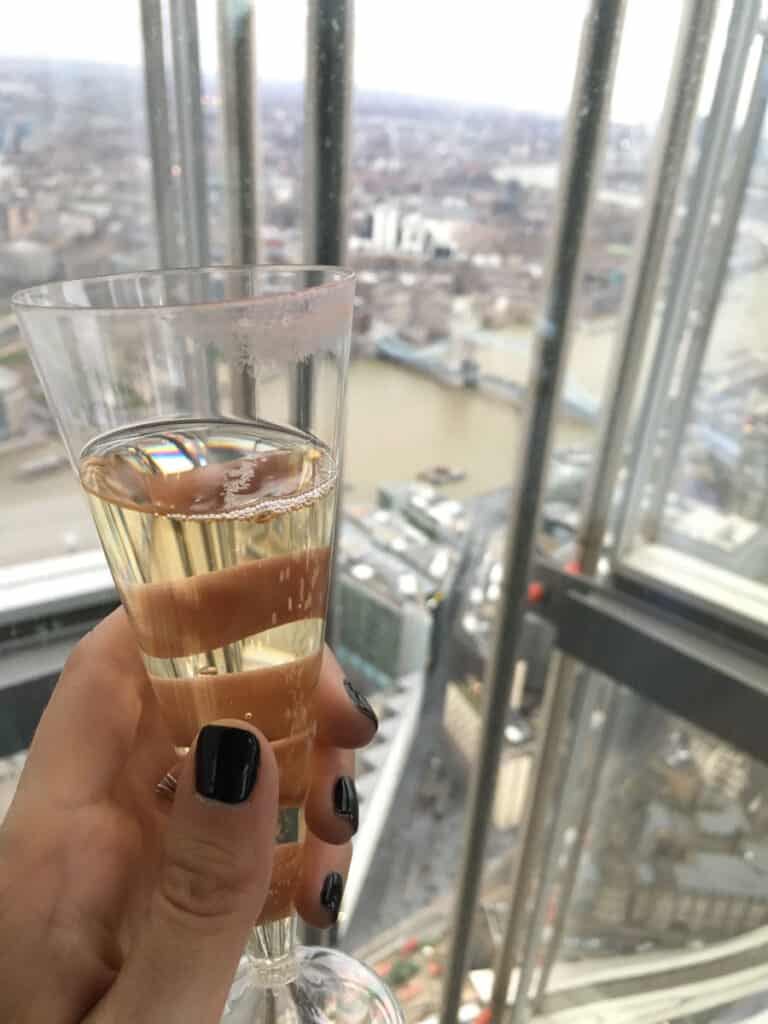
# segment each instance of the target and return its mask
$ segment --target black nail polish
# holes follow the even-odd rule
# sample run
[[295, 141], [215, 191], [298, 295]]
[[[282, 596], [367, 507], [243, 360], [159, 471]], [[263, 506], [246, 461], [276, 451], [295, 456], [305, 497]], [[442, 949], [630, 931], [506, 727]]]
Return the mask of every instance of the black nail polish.
[[337, 815], [347, 820], [351, 826], [353, 834], [357, 831], [359, 822], [359, 807], [355, 784], [352, 778], [347, 776], [341, 776], [336, 781], [333, 792], [334, 811]]
[[197, 740], [195, 760], [197, 790], [202, 796], [229, 804], [241, 803], [248, 798], [256, 781], [260, 759], [259, 741], [254, 734], [247, 730], [229, 726], [207, 725], [201, 730]]
[[371, 705], [365, 696], [355, 689], [348, 679], [344, 679], [344, 686], [348, 695], [357, 709], [369, 719], [378, 728], [378, 719]]
[[332, 919], [332, 923], [336, 922], [338, 917], [343, 894], [343, 889], [344, 885], [342, 876], [337, 872], [331, 872], [326, 876], [321, 890], [320, 901], [330, 914]]

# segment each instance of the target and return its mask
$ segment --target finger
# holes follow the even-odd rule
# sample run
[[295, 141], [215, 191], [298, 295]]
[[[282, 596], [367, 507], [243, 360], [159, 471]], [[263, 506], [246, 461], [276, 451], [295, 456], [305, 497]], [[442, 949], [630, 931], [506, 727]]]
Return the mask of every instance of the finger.
[[186, 656], [218, 648], [271, 628], [307, 618], [324, 617], [327, 596], [330, 550], [326, 547], [307, 550], [291, 556], [281, 555], [242, 564], [238, 566], [161, 583], [123, 584], [120, 588], [122, 598], [135, 629], [141, 649], [150, 656], [161, 658]]
[[359, 815], [358, 802], [354, 779], [354, 752], [339, 748], [315, 747], [313, 759], [312, 783], [305, 806], [305, 815], [308, 828], [323, 841], [333, 844], [345, 844], [357, 831]]
[[[278, 769], [279, 783], [279, 801], [282, 808], [299, 808], [304, 802], [311, 782], [312, 772], [313, 743], [311, 732], [281, 741], [274, 741], [270, 746]], [[156, 773], [143, 789], [145, 794], [152, 789], [161, 796], [167, 797], [175, 795], [175, 783], [176, 771], [173, 767], [160, 773]]]
[[316, 927], [325, 928], [335, 923], [338, 917], [352, 854], [352, 847], [350, 843], [340, 846], [328, 845], [308, 832], [302, 866], [302, 872], [296, 896], [296, 908], [303, 919]]
[[363, 747], [369, 743], [378, 729], [378, 719], [368, 699], [346, 679], [333, 653], [327, 646], [324, 650], [318, 686], [314, 692], [314, 704], [317, 721], [317, 742], [325, 746], [338, 746], [351, 749]]
[[167, 826], [164, 856], [144, 927], [105, 1003], [106, 1019], [156, 1021], [218, 1020], [250, 928], [262, 909], [269, 888], [277, 814], [277, 766], [264, 736], [240, 722], [225, 720], [204, 728], [182, 766], [173, 807]]
[[134, 638], [124, 611], [120, 608], [107, 617], [79, 642], [71, 653], [35, 734], [19, 788], [19, 800], [41, 798], [50, 806], [66, 808], [90, 802], [109, 792], [134, 745], [150, 694], [147, 676]]

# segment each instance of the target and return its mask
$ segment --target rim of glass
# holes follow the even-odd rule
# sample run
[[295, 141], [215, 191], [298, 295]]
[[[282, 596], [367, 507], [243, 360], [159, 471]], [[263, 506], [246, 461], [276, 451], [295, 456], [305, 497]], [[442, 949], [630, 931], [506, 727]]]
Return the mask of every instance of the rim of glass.
[[[159, 311], [181, 311], [196, 308], [207, 308], [272, 302], [284, 297], [327, 292], [348, 283], [355, 278], [355, 271], [342, 266], [315, 264], [244, 264], [240, 265], [211, 265], [181, 268], [160, 268], [51, 281], [18, 290], [11, 297], [11, 306], [23, 310], [45, 310], [63, 312], [112, 313], [155, 314]], [[213, 299], [196, 302], [147, 305], [111, 305], [93, 306], [70, 302], [44, 303], [38, 300], [49, 288], [133, 280], [144, 277], [170, 278], [221, 272], [241, 273], [250, 271], [276, 274], [295, 275], [304, 272], [322, 272], [332, 275], [329, 280], [305, 287], [236, 298]]]

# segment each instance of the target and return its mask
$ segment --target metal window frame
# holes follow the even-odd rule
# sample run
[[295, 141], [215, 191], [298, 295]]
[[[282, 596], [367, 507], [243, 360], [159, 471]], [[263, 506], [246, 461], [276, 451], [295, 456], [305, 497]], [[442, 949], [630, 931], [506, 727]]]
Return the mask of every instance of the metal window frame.
[[[346, 262], [348, 233], [347, 202], [351, 152], [350, 140], [353, 84], [354, 0], [309, 0], [307, 25], [304, 160], [304, 260], [311, 265], [343, 266]], [[296, 421], [299, 426], [310, 423], [313, 366], [308, 362], [298, 368], [295, 386]], [[347, 405], [343, 405], [338, 428], [337, 500], [334, 537], [338, 537], [343, 485], [344, 445]], [[337, 555], [335, 545], [329, 585], [331, 597], [328, 603], [326, 636], [334, 637], [333, 604], [332, 596], [335, 585]]]
[[[597, 669], [661, 707], [759, 759], [767, 759], [762, 732], [749, 720], [753, 715], [759, 723], [767, 695], [765, 638], [737, 616], [727, 616], [727, 635], [723, 628], [724, 610], [691, 601], [679, 591], [662, 596], [652, 580], [644, 579], [646, 604], [626, 591], [642, 584], [617, 575], [616, 584], [599, 586], [596, 577], [612, 494], [622, 460], [624, 436], [641, 361], [636, 349], [634, 369], [626, 343], [638, 320], [626, 319], [610, 404], [587, 493], [580, 549], [583, 586], [574, 588], [573, 579], [559, 573], [561, 600], [553, 620], [557, 628], [558, 695], [572, 709], [578, 694], [574, 678], [579, 664]], [[592, 766], [585, 799], [577, 816], [576, 835], [564, 844], [565, 828], [575, 812], [567, 807], [567, 783], [556, 797], [550, 816], [534, 812], [526, 824], [509, 922], [496, 973], [492, 1003], [494, 1020], [504, 1014], [513, 958], [522, 960], [512, 1020], [522, 1022], [545, 995], [550, 973], [556, 959], [573, 888], [580, 852], [592, 812], [592, 801], [607, 747], [607, 730]], [[729, 35], [711, 115], [710, 140], [698, 178], [704, 194], [695, 198], [690, 214], [698, 217], [698, 231], [686, 230], [689, 247], [677, 259], [692, 281], [701, 262], [702, 220], [713, 200], [738, 93], [734, 70], [727, 62], [745, 58], [753, 39], [758, 15], [757, 5], [734, 5]], [[765, 84], [761, 60], [726, 202], [716, 269], [721, 277], [708, 278], [719, 294], [733, 236], [764, 111]], [[691, 77], [704, 60], [685, 63], [692, 50], [708, 43], [715, 11], [687, 6], [668, 106], [667, 129], [677, 116], [684, 120], [684, 91], [689, 90], [688, 119], [692, 118], [700, 79], [691, 96]], [[566, 714], [551, 714], [539, 759], [547, 769], [539, 772], [528, 800], [534, 804], [552, 790], [551, 773], [568, 778], [559, 767], [559, 756], [578, 757], [583, 743], [583, 710], [596, 683], [589, 679], [572, 725], [568, 726]], [[664, 224], [652, 231], [653, 209], [660, 196], [654, 188], [636, 270], [656, 240], [659, 261], [666, 247]], [[550, 887], [557, 871], [559, 892], [554, 919], [548, 921], [541, 960], [546, 914], [552, 894]], [[649, 304], [658, 279], [652, 279], [651, 292], [642, 295], [647, 279], [630, 292], [629, 309], [635, 296]], [[655, 397], [664, 375], [659, 374], [647, 384], [646, 403]], [[654, 177], [657, 189], [671, 162], [661, 160]], [[683, 321], [683, 309], [670, 310], [670, 324], [677, 329]], [[535, 870], [538, 874], [532, 908], [528, 914], [529, 891]], [[710, 619], [705, 628], [698, 627], [690, 615], [692, 604], [700, 619]], [[559, 727], [570, 734], [563, 756]], [[529, 990], [536, 964], [540, 966], [534, 993]], [[673, 185], [678, 181], [683, 157], [681, 152]], [[647, 337], [649, 323], [641, 324], [641, 337]], [[679, 128], [667, 136], [669, 142], [679, 135]], [[557, 589], [550, 570], [549, 589]], [[524, 925], [528, 939], [519, 940]]]
[[[623, 500], [620, 547], [622, 551], [640, 525], [642, 500], [651, 475], [659, 433], [670, 399], [670, 387], [692, 309], [694, 290], [709, 254], [705, 244], [720, 188], [721, 177], [732, 135], [737, 103], [743, 82], [743, 71], [756, 34], [761, 6], [760, 0], [743, 0], [733, 5], [727, 37], [711, 107], [704, 128], [700, 155], [690, 184], [687, 208], [676, 255], [667, 277], [672, 286], [668, 287], [660, 331], [637, 419], [639, 426], [628, 468], [628, 484]], [[643, 533], [652, 540], [657, 534], [678, 452], [667, 444], [660, 484], [655, 486], [649, 509], [642, 512]], [[688, 359], [683, 366], [683, 389], [695, 388], [701, 365]], [[710, 281], [719, 297], [722, 285]], [[739, 209], [725, 211], [727, 216], [738, 215]], [[731, 227], [724, 219], [725, 237]]]
[[304, 259], [309, 264], [335, 266], [344, 264], [347, 248], [347, 220], [346, 201], [348, 192], [353, 61], [354, 0], [309, 0], [307, 31], [307, 59], [305, 92], [304, 241]]
[[226, 199], [229, 245], [228, 259], [234, 264], [254, 264], [260, 261], [261, 200], [259, 187], [260, 171], [258, 85], [256, 47], [256, 16], [253, 0], [218, 0], [219, 69], [221, 89], [226, 185]]
[[[723, 206], [718, 227], [709, 250], [700, 291], [703, 303], [696, 321], [691, 328], [683, 366], [681, 370], [679, 390], [672, 413], [667, 444], [668, 452], [656, 488], [655, 503], [663, 501], [671, 486], [675, 462], [673, 455], [679, 451], [727, 276], [730, 256], [734, 243], [750, 177], [761, 137], [768, 100], [768, 23], [759, 27], [760, 51], [747, 113], [735, 144], [736, 148], [731, 170], [724, 186]], [[619, 549], [624, 550], [629, 533], [625, 527], [619, 541]], [[655, 508], [654, 516], [658, 518], [660, 510]]]
[[161, 0], [141, 0], [140, 8], [143, 49], [143, 61], [148, 137], [152, 171], [153, 198], [159, 261], [162, 267], [173, 267], [181, 265], [182, 257], [178, 234], [179, 230], [174, 200], [175, 182], [172, 173], [170, 118], [170, 105], [165, 73], [165, 48], [163, 36], [163, 10]]
[[[144, 63], [145, 95], [160, 267], [205, 266], [210, 262], [208, 223], [209, 213], [207, 167], [202, 101], [202, 92], [196, 0], [141, 0], [141, 23]], [[169, 43], [172, 90], [169, 86], [166, 67]], [[178, 148], [178, 166], [174, 162], [174, 138]]]
[[[566, 753], [567, 765], [551, 762], [546, 770], [564, 782], [553, 802], [551, 827], [527, 836], [521, 856], [531, 861], [537, 852], [540, 875], [534, 911], [527, 918], [529, 939], [525, 949], [514, 1020], [531, 1004], [539, 1010], [546, 996], [550, 974], [557, 960], [584, 844], [609, 743], [621, 686], [757, 760], [768, 762], [761, 723], [768, 693], [768, 644], [756, 646], [725, 634], [713, 620], [692, 621], [686, 607], [661, 606], [656, 592], [642, 596], [627, 593], [615, 580], [599, 581], [566, 573], [558, 566], [541, 562], [536, 569], [547, 595], [546, 606], [538, 610], [555, 625], [557, 658], [603, 674], [603, 679], [588, 674], [584, 686], [569, 692], [572, 738]], [[606, 683], [611, 687], [601, 723], [591, 720], [589, 701]], [[587, 735], [599, 731], [582, 794], [572, 781], [583, 774]], [[545, 911], [552, 906], [552, 885], [557, 877], [558, 897], [545, 931]], [[539, 967], [534, 993], [527, 991], [533, 972], [534, 955]], [[574, 830], [566, 843], [566, 829]], [[548, 746], [554, 742], [548, 732]]]
[[452, 923], [452, 938], [441, 1011], [441, 1024], [449, 1024], [457, 1019], [466, 966], [488, 828], [488, 809], [493, 795], [522, 622], [525, 611], [527, 586], [548, 458], [566, 362], [587, 225], [595, 192], [625, 6], [624, 0], [593, 0], [585, 19], [575, 83], [568, 121], [567, 143], [558, 202], [558, 218], [552, 246], [544, 310], [536, 336], [526, 405], [523, 452], [513, 491], [507, 528], [507, 548], [504, 560], [504, 581], [496, 628], [494, 649], [486, 679], [481, 747], [471, 783], [462, 864]]
[[[220, 84], [222, 108], [227, 234], [227, 259], [234, 265], [259, 263], [261, 259], [261, 228], [262, 214], [260, 145], [255, 0], [218, 0], [217, 16]], [[246, 419], [256, 417], [258, 412], [256, 390], [251, 374], [233, 363], [228, 367], [235, 385], [232, 399], [235, 412]]]
[[625, 687], [758, 760], [768, 763], [764, 724], [768, 685], [768, 643], [753, 644], [747, 636], [738, 637], [721, 629], [710, 618], [693, 619], [684, 607], [660, 604], [654, 592], [629, 592], [612, 579], [602, 580], [570, 574], [550, 562], [538, 562], [535, 572], [548, 597], [537, 610], [556, 627], [555, 648]]
[[[672, 485], [678, 452], [682, 443], [728, 273], [728, 266], [752, 169], [761, 138], [768, 102], [768, 24], [764, 23], [758, 29], [759, 55], [747, 111], [736, 140], [730, 170], [724, 185], [721, 215], [710, 244], [705, 253], [706, 260], [699, 289], [702, 301], [697, 317], [690, 330], [680, 376], [679, 390], [672, 408], [665, 456], [654, 488], [652, 516], [657, 526], [664, 503]], [[714, 603], [696, 595], [683, 583], [675, 588], [627, 563], [627, 556], [636, 537], [637, 518], [629, 514], [630, 505], [627, 497], [619, 511], [613, 574], [618, 584], [630, 591], [656, 594], [662, 605], [683, 608], [694, 621], [704, 619], [717, 625], [718, 630], [741, 639], [759, 649], [763, 648], [768, 638], [768, 628], [733, 609]], [[638, 473], [647, 473], [647, 467], [636, 457], [632, 464], [638, 467]]]
[[701, 50], [709, 46], [717, 5], [711, 0], [687, 0], [682, 16], [662, 118], [655, 143], [651, 170], [646, 190], [645, 214], [638, 231], [634, 258], [621, 311], [618, 338], [606, 389], [606, 410], [602, 413], [598, 440], [582, 513], [578, 555], [587, 572], [594, 572], [601, 554], [613, 497], [622, 463], [633, 402], [649, 338], [651, 322], [661, 273], [668, 247], [704, 70]]
[[182, 219], [185, 241], [184, 257], [187, 266], [207, 266], [210, 261], [208, 188], [205, 131], [202, 102], [202, 79], [200, 63], [197, 0], [169, 0], [169, 8], [177, 131], [180, 155], [180, 177], [182, 208]]
[[[623, 446], [650, 326], [654, 298], [669, 239], [670, 228], [702, 80], [705, 59], [713, 29], [716, 4], [689, 0], [683, 15], [648, 191], [649, 200], [624, 304], [620, 334], [598, 444], [586, 493], [578, 548], [581, 567], [589, 577], [596, 574], [603, 547], [612, 498], [623, 457]], [[513, 896], [506, 930], [495, 971], [491, 1014], [500, 1020], [505, 1008], [513, 960], [520, 958], [522, 963], [513, 1020], [525, 1021], [530, 1008], [530, 987], [548, 899], [547, 880], [554, 868], [564, 824], [559, 809], [549, 816], [545, 812], [561, 752], [566, 742], [567, 717], [575, 692], [579, 664], [568, 654], [557, 657], [557, 667], [549, 684], [552, 691], [546, 731], [534, 768], [513, 883]], [[557, 949], [550, 946], [536, 997], [542, 992]], [[561, 903], [554, 931], [557, 936], [570, 894]], [[581, 829], [587, 828], [590, 808], [585, 804], [581, 817]], [[526, 446], [523, 465], [538, 455], [534, 448]], [[469, 926], [454, 942], [468, 942]], [[570, 734], [571, 756], [576, 752], [573, 745], [578, 729]], [[532, 376], [547, 369], [534, 362]], [[745, 34], [733, 33], [743, 47]], [[527, 915], [532, 897], [532, 918]], [[510, 670], [516, 655], [511, 651]], [[538, 854], [546, 848], [542, 863]], [[504, 608], [498, 616], [503, 624]]]
[[[304, 157], [304, 205], [303, 228], [304, 260], [308, 265], [341, 266], [345, 264], [347, 249], [347, 217], [346, 202], [348, 194], [353, 70], [354, 0], [308, 0], [306, 51]], [[297, 367], [294, 395], [294, 421], [299, 428], [310, 429], [312, 417], [313, 364], [308, 360]], [[344, 406], [338, 428], [337, 497], [333, 537], [338, 538], [343, 488], [343, 447], [346, 420]], [[304, 924], [304, 940], [307, 944], [336, 946], [338, 939], [338, 925], [327, 931]], [[335, 543], [329, 579], [329, 597], [326, 618], [326, 637], [334, 636], [333, 598], [337, 569], [337, 548]]]

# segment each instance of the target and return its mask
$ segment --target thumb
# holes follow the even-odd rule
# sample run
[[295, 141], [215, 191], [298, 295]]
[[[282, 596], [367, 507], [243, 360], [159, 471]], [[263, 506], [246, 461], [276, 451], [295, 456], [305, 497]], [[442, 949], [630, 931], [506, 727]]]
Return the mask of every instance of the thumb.
[[269, 885], [277, 820], [278, 772], [270, 745], [261, 733], [240, 721], [223, 721], [203, 727], [182, 769], [165, 838], [165, 854], [147, 917], [134, 947], [104, 1003], [110, 1004], [106, 1020], [170, 1024], [194, 1022], [217, 1024], [249, 932], [263, 907]]

